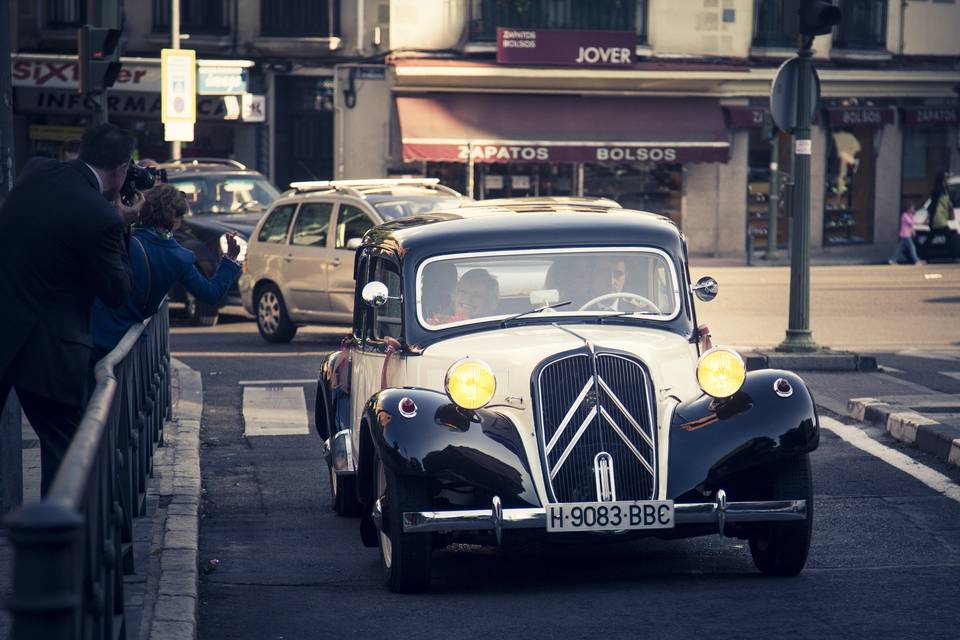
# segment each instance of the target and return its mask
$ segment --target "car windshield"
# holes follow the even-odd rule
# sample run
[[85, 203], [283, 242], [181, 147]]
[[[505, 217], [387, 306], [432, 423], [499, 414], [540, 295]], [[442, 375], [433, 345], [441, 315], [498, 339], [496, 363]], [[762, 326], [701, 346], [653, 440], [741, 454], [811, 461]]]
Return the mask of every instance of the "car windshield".
[[447, 197], [432, 195], [413, 195], [409, 196], [394, 197], [379, 199], [367, 198], [373, 203], [376, 210], [385, 220], [389, 220], [428, 212], [445, 208], [452, 208], [457, 206], [464, 200], [459, 198]]
[[434, 330], [478, 322], [504, 319], [516, 314], [564, 301], [572, 303], [555, 309], [545, 309], [524, 318], [576, 316], [602, 317], [617, 314], [661, 321], [671, 320], [679, 311], [680, 299], [678, 281], [673, 265], [661, 251], [650, 249], [607, 249], [586, 248], [545, 251], [528, 251], [464, 254], [429, 259], [419, 268], [417, 279], [417, 307], [419, 322], [428, 329]]
[[192, 214], [207, 213], [223, 214], [260, 212], [267, 208], [279, 195], [278, 191], [262, 176], [205, 176], [172, 178], [168, 181], [186, 194]]

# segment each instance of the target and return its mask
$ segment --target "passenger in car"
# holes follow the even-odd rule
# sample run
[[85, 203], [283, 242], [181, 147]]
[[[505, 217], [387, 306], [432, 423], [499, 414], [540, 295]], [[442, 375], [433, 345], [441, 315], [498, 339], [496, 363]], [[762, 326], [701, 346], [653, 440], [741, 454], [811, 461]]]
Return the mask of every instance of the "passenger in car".
[[499, 301], [499, 285], [497, 281], [486, 269], [476, 268], [465, 272], [457, 284], [452, 297], [453, 313], [446, 316], [438, 314], [431, 319], [431, 324], [441, 324], [485, 317], [494, 314]]
[[[624, 259], [619, 257], [602, 257], [597, 259], [593, 267], [590, 271], [590, 278], [589, 297], [594, 298], [606, 294], [623, 292], [627, 273]], [[603, 303], [597, 303], [596, 307], [602, 310], [617, 311], [621, 310], [623, 299], [613, 299]]]
[[428, 266], [424, 271], [422, 287], [422, 301], [423, 317], [432, 318], [440, 314], [450, 314], [453, 307], [452, 297], [457, 283], [457, 274], [455, 266], [451, 262], [441, 261]]

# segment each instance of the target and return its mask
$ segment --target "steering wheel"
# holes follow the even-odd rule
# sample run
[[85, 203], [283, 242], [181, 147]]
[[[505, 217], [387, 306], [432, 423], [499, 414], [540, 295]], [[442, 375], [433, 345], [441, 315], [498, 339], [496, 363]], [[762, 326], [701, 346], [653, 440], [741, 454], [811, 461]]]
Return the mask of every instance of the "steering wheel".
[[648, 307], [653, 313], [662, 314], [662, 312], [656, 304], [649, 299], [641, 295], [629, 292], [612, 292], [595, 297], [584, 304], [580, 307], [580, 311], [590, 310], [590, 307], [604, 303], [611, 303], [615, 300], [622, 299], [638, 307]]

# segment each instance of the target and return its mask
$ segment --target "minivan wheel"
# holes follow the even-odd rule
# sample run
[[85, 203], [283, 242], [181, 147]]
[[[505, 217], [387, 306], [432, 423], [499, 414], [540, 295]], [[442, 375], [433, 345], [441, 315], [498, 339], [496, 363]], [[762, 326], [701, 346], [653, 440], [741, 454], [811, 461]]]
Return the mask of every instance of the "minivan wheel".
[[258, 291], [256, 298], [257, 324], [260, 335], [268, 342], [277, 343], [283, 343], [291, 341], [296, 334], [297, 328], [290, 319], [280, 292], [275, 285], [265, 284]]

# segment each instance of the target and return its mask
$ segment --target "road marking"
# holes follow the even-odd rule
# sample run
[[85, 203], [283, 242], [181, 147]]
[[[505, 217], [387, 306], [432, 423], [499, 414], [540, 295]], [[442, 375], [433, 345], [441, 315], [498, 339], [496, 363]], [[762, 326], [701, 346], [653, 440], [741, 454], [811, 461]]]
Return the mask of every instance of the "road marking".
[[960, 503], [960, 487], [947, 476], [936, 471], [918, 462], [906, 455], [879, 443], [871, 438], [863, 431], [856, 427], [844, 424], [833, 418], [821, 415], [820, 421], [821, 427], [825, 428], [853, 446], [874, 456], [918, 480], [938, 493], [942, 494]]
[[239, 385], [244, 386], [270, 386], [293, 385], [300, 385], [316, 383], [317, 382], [317, 378], [311, 378], [309, 379], [292, 379], [270, 380], [242, 380], [238, 382]]
[[243, 402], [244, 436], [303, 435], [309, 434], [307, 414], [304, 392], [302, 387], [250, 387], [243, 388]]
[[891, 367], [883, 365], [878, 365], [878, 370], [884, 373], [891, 374], [899, 373], [903, 373], [903, 370], [898, 369]]
[[182, 352], [172, 352], [170, 356], [179, 358], [188, 357], [249, 357], [253, 358], [262, 357], [319, 357], [328, 355], [331, 351], [300, 351], [278, 352]]
[[960, 360], [960, 352], [956, 351], [937, 350], [927, 349], [909, 349], [900, 351], [896, 355], [927, 359], [955, 361]]
[[945, 376], [958, 380], [960, 380], [960, 372], [950, 371], [942, 371], [938, 374]]

